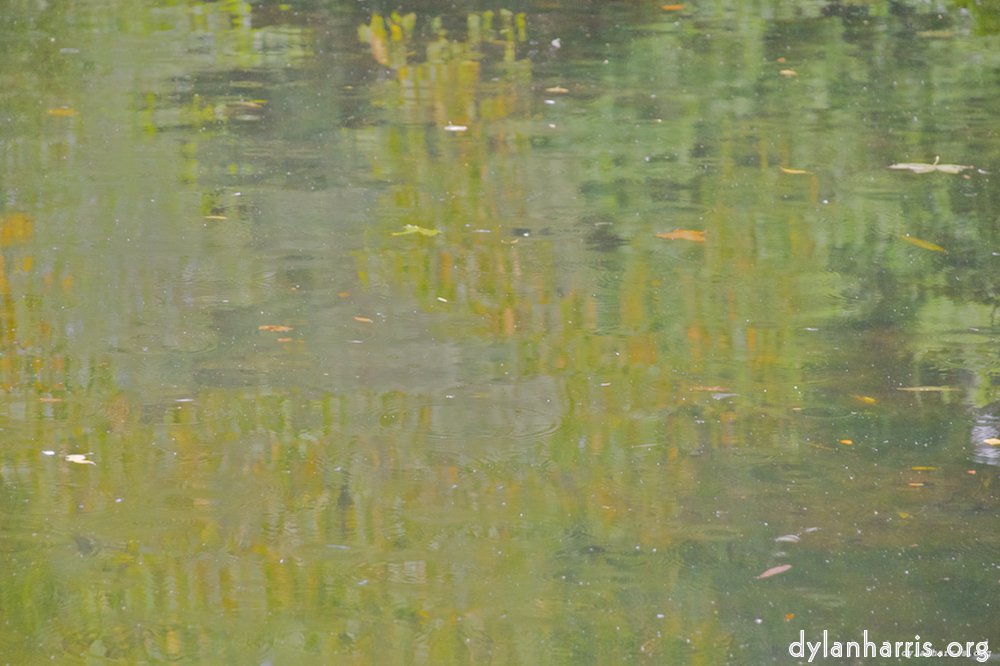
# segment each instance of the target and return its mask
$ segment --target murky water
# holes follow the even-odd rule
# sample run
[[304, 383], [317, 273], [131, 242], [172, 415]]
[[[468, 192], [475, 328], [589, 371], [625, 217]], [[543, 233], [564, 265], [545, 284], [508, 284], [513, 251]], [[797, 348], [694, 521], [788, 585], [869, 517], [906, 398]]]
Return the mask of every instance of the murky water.
[[997, 466], [1000, 462], [998, 152], [1000, 25], [980, 4], [869, 1], [862, 3], [521, 3], [488, 9], [422, 1], [393, 11], [371, 3], [14, 4], [0, 15], [0, 521], [0, 663], [452, 664], [799, 663], [792, 642], [828, 640], [826, 663], [897, 663], [896, 656], [836, 656], [834, 642], [931, 642], [935, 651], [966, 641], [1000, 647]]

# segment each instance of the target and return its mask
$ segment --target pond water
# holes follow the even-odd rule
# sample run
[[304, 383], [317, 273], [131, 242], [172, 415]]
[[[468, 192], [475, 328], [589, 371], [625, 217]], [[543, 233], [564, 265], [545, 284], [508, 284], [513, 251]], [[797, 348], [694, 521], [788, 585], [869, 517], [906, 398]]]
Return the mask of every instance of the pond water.
[[398, 7], [369, 2], [83, 2], [15, 3], [0, 15], [0, 616], [0, 663], [459, 664], [610, 664], [899, 663], [910, 641], [937, 651], [1000, 646], [1000, 448], [999, 195], [1000, 21], [988, 3], [899, 1], [513, 2], [507, 6], [422, 0]]

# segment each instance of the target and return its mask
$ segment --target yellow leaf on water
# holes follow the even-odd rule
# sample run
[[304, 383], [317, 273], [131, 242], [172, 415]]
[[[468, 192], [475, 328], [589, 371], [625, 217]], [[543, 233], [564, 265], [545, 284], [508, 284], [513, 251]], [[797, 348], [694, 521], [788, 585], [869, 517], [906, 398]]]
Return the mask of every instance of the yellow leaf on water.
[[786, 571], [790, 569], [791, 565], [786, 564], [782, 565], [776, 566], [764, 572], [755, 577], [759, 579], [770, 577], [775, 575]]
[[690, 230], [682, 229], [675, 229], [674, 231], [670, 232], [656, 234], [656, 237], [673, 240], [687, 240], [697, 242], [706, 242], [705, 231]]
[[569, 90], [560, 86], [556, 86], [554, 87], [546, 88], [545, 91], [551, 93], [565, 93], [569, 92]]
[[864, 396], [853, 394], [850, 396], [865, 403], [870, 404], [876, 404], [876, 399], [866, 396]]
[[[913, 470], [923, 471], [924, 470], [935, 470], [936, 468], [937, 467], [918, 466], [910, 468]], [[998, 440], [998, 443], [1000, 443], [1000, 440]]]
[[406, 224], [403, 231], [399, 232], [392, 232], [392, 236], [407, 235], [417, 233], [426, 236], [433, 236], [442, 232], [439, 230], [422, 228], [418, 225]]
[[1000, 446], [1000, 439], [994, 438], [988, 438], [983, 440], [983, 443], [987, 444], [991, 446]]
[[840, 440], [841, 445], [842, 444], [849, 445], [853, 445], [853, 441], [848, 439], [844, 439]]
[[944, 248], [924, 240], [914, 238], [907, 235], [901, 235], [900, 238], [920, 247], [929, 250], [942, 252], [946, 253], [947, 252]]
[[354, 320], [359, 322], [366, 323], [372, 323], [372, 319], [364, 317], [354, 316]]
[[69, 117], [79, 115], [74, 109], [66, 107], [61, 107], [57, 108], [48, 109], [47, 113], [50, 115], [55, 116]]
[[797, 76], [797, 72], [793, 70], [787, 69], [783, 70], [780, 70], [779, 73], [780, 74], [787, 77]]
[[661, 9], [668, 11], [678, 11], [684, 8], [684, 4], [672, 4], [670, 5], [663, 5]]
[[782, 167], [779, 169], [784, 173], [794, 175], [813, 175], [813, 172], [803, 170], [793, 169]]

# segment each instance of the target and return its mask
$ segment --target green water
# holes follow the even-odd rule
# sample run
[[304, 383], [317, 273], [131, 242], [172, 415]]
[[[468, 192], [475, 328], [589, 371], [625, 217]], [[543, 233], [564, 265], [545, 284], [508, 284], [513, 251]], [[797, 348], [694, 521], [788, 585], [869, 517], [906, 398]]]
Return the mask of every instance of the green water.
[[[989, 4], [902, 2], [712, 2], [667, 9], [656, 3], [516, 2], [509, 6], [421, 1], [394, 8], [366, 2], [99, 3], [14, 3], [0, 12], [0, 664], [793, 664], [793, 641], [854, 641], [1000, 644], [998, 486], [1000, 420], [999, 205], [1000, 24]], [[918, 173], [889, 165], [935, 162], [970, 168]], [[893, 658], [820, 657], [812, 663], [900, 663]], [[704, 241], [656, 237], [677, 229], [704, 232]]]

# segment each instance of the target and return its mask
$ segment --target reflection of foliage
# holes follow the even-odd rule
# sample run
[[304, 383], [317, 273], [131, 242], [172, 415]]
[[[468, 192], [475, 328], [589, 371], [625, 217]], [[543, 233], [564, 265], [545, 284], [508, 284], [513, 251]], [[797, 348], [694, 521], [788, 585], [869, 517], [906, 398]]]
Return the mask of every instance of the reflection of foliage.
[[370, 25], [361, 25], [358, 30], [359, 39], [370, 44], [374, 59], [381, 65], [396, 67], [405, 66], [407, 59], [407, 47], [413, 36], [413, 32], [416, 24], [416, 13], [410, 13], [401, 17], [396, 11], [386, 22], [378, 13], [373, 14]]
[[[893, 30], [840, 34], [841, 26], [790, 18], [776, 26], [741, 8], [737, 24], [764, 31], [714, 31], [711, 43], [693, 24], [614, 43], [634, 50], [605, 68], [597, 47], [566, 73], [571, 94], [544, 108], [535, 62], [513, 61], [523, 38], [523, 17], [470, 14], [466, 39], [450, 42], [433, 21], [422, 62], [413, 19], [392, 15], [362, 35], [379, 62], [397, 70], [360, 95], [357, 80], [322, 83], [347, 68], [295, 69], [310, 85], [287, 81], [274, 51], [253, 45], [279, 33], [308, 51], [299, 31], [253, 33], [254, 6], [227, 2], [207, 19], [193, 18], [190, 77], [158, 77], [139, 105], [148, 134], [138, 132], [131, 81], [108, 102], [83, 93], [75, 125], [48, 117], [44, 170], [23, 164], [30, 142], [19, 138], [6, 157], [24, 173], [13, 190], [38, 221], [11, 208], [0, 221], [2, 505], [10, 533], [0, 587], [2, 654], [135, 661], [394, 663], [609, 663], [652, 656], [669, 663], [723, 663], [738, 645], [757, 645], [750, 662], [772, 661], [762, 634], [802, 600], [799, 586], [764, 607], [750, 578], [774, 549], [760, 525], [821, 524], [829, 539], [799, 549], [845, 597], [828, 599], [830, 607], [891, 604], [901, 585], [866, 586], [856, 572], [920, 537], [922, 557], [989, 536], [989, 506], [990, 488], [967, 485], [966, 467], [905, 495], [898, 479], [937, 453], [896, 445], [927, 438], [953, 448], [960, 394], [901, 396], [887, 381], [948, 382], [967, 373], [988, 393], [999, 365], [989, 344], [949, 341], [940, 332], [982, 325], [1000, 283], [986, 248], [995, 248], [995, 201], [980, 180], [924, 181], [913, 189], [882, 168], [893, 161], [931, 159], [940, 141], [959, 153], [990, 125], [942, 116], [931, 134], [918, 134], [884, 110], [918, 107], [927, 89], [901, 84], [866, 92], [888, 76]], [[734, 65], [733, 53], [761, 54], [778, 43], [825, 71], [775, 96], [772, 72]], [[675, 227], [709, 230], [706, 242], [681, 246], [654, 237]], [[211, 26], [233, 51], [220, 50], [218, 71], [204, 70]], [[918, 521], [873, 517], [869, 504], [922, 513]], [[287, 320], [299, 338], [279, 343], [258, 330]], [[947, 257], [898, 240], [905, 232], [947, 246]], [[912, 604], [883, 621], [916, 623], [927, 604]], [[815, 178], [785, 178], [778, 163], [812, 168]], [[967, 585], [989, 590], [984, 569], [960, 574]], [[937, 71], [920, 52], [911, 64], [931, 82]], [[119, 127], [135, 132], [140, 144], [111, 145]], [[43, 96], [32, 89], [13, 105], [24, 113]], [[72, 465], [63, 456], [89, 450], [96, 465]], [[463, 135], [440, 131], [448, 119], [470, 125]], [[176, 184], [178, 136], [186, 171]], [[831, 192], [875, 192], [841, 201]], [[991, 109], [996, 91], [976, 89]], [[267, 121], [276, 106], [286, 121]]]
[[976, 30], [979, 35], [993, 35], [1000, 34], [1000, 5], [994, 0], [955, 0], [956, 5], [970, 12], [976, 18]]
[[[496, 16], [491, 10], [480, 14], [470, 13], [467, 18], [467, 39], [463, 42], [447, 40], [440, 16], [432, 19], [428, 31], [435, 39], [426, 44], [426, 63], [478, 60], [484, 56], [479, 50], [484, 42], [504, 45], [504, 62], [513, 62], [516, 54], [516, 43], [527, 41], [527, 31], [524, 13], [515, 14], [508, 10], [503, 9], [499, 12], [501, 27], [495, 30], [493, 23]], [[396, 11], [387, 20], [375, 12], [369, 25], [361, 25], [358, 29], [359, 40], [370, 45], [374, 59], [380, 64], [398, 69], [406, 66], [411, 53], [408, 49], [414, 45], [417, 18], [414, 12], [401, 17]]]

